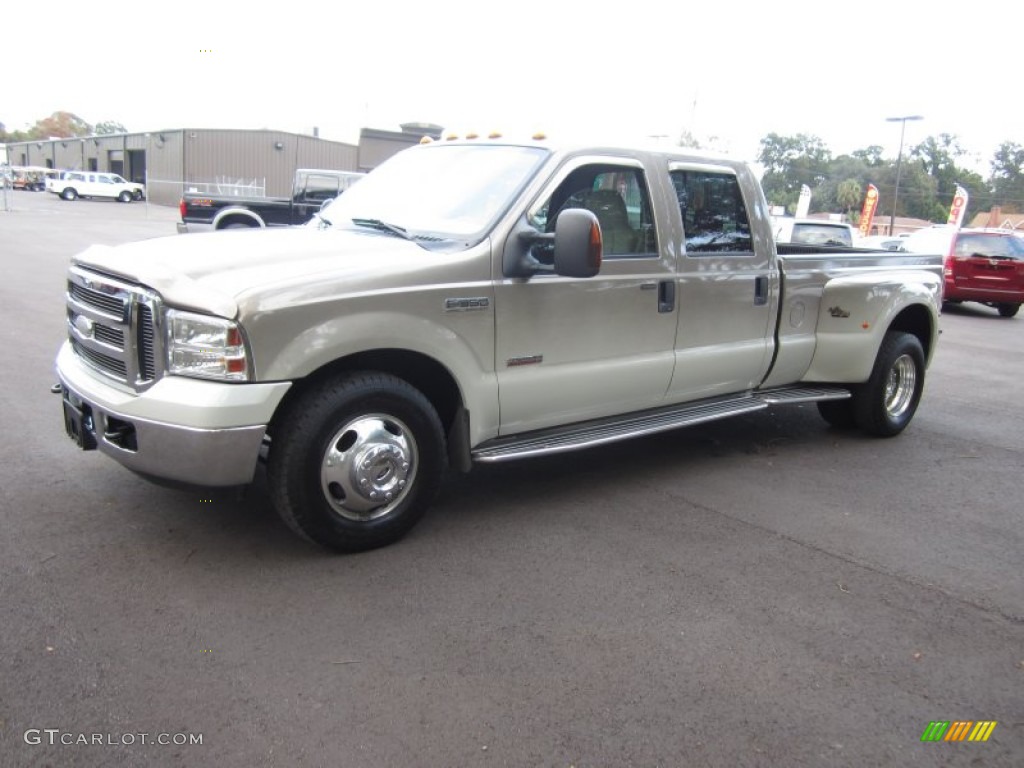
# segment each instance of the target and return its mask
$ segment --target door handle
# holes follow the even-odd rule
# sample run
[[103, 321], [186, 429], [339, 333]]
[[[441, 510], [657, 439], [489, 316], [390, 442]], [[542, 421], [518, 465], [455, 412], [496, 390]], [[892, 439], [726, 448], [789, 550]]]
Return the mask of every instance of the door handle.
[[768, 301], [768, 276], [759, 276], [755, 278], [755, 289], [754, 304], [757, 306], [766, 305]]
[[676, 285], [674, 280], [664, 280], [659, 282], [658, 287], [658, 313], [668, 313], [674, 311], [676, 291]]

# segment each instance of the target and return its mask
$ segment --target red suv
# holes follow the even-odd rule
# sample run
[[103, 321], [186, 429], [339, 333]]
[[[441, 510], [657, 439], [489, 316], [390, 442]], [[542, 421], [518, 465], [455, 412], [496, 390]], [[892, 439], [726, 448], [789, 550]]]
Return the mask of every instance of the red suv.
[[1016, 315], [1024, 299], [1024, 238], [1009, 231], [986, 229], [955, 229], [943, 225], [917, 231], [905, 239], [902, 250], [921, 253], [944, 254], [944, 301], [956, 303], [968, 300], [996, 308], [1001, 316], [1009, 318]]

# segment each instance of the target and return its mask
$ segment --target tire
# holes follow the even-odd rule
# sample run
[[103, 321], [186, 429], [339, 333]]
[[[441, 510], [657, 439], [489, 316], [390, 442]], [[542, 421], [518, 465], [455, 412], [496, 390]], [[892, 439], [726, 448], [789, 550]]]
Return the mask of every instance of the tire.
[[918, 406], [923, 389], [925, 376], [925, 358], [922, 345], [915, 335], [891, 330], [884, 337], [869, 380], [857, 390], [854, 396], [853, 409], [858, 427], [870, 434], [882, 437], [892, 437], [903, 431], [912, 419]]
[[851, 399], [836, 400], [818, 401], [817, 407], [822, 418], [830, 425], [838, 429], [851, 429], [857, 426], [856, 417], [852, 398]]
[[120, 193], [117, 198], [119, 202], [124, 203], [128, 203], [132, 201], [133, 197], [132, 193], [126, 190]]
[[221, 229], [246, 229], [255, 228], [255, 225], [250, 225], [245, 223], [239, 222], [232, 222], [220, 228]]
[[996, 306], [1000, 316], [1006, 318], [1011, 318], [1017, 315], [1021, 305], [1018, 303], [1000, 303]]
[[78, 196], [77, 192], [73, 187], [68, 187], [63, 190], [61, 194], [61, 198], [66, 201], [74, 201]]
[[436, 410], [423, 394], [402, 379], [380, 372], [360, 372], [321, 385], [302, 395], [275, 418], [267, 472], [272, 502], [283, 521], [297, 534], [337, 552], [359, 552], [387, 545], [401, 539], [421, 518], [437, 492], [447, 464], [444, 432]]

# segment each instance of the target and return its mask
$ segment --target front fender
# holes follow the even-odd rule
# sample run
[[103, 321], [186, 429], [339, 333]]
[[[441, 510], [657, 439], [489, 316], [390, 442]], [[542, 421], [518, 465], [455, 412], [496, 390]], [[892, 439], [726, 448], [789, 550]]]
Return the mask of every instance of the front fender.
[[334, 317], [279, 341], [283, 342], [269, 359], [262, 359], [259, 346], [253, 352], [260, 380], [299, 380], [328, 365], [360, 353], [385, 350], [414, 352], [434, 360], [449, 372], [459, 388], [463, 403], [472, 415], [471, 439], [474, 444], [495, 435], [499, 421], [497, 382], [493, 366], [493, 319], [480, 314], [465, 313], [453, 318], [448, 325], [427, 318], [394, 310], [376, 310]]
[[802, 380], [852, 384], [866, 381], [869, 377], [884, 336], [902, 312], [912, 307], [921, 307], [930, 320], [925, 346], [930, 356], [934, 349], [938, 331], [938, 316], [941, 303], [942, 282], [939, 275], [918, 270], [894, 270], [833, 278], [825, 285], [819, 309], [816, 348], [809, 368]]

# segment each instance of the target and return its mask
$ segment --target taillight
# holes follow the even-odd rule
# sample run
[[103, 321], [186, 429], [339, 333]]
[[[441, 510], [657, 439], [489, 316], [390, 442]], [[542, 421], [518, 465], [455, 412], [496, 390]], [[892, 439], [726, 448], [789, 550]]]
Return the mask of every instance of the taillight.
[[945, 257], [943, 271], [945, 277], [953, 277], [953, 259], [952, 254], [949, 254]]
[[186, 214], [186, 204], [183, 196], [179, 201], [179, 212], [183, 222]]

